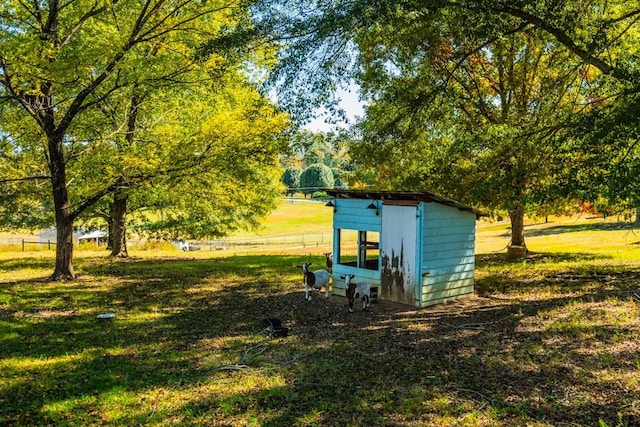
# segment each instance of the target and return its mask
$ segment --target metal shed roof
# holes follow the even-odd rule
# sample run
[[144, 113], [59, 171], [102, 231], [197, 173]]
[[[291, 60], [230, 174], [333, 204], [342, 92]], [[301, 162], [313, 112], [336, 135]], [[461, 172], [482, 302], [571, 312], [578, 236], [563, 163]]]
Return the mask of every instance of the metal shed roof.
[[487, 216], [489, 215], [451, 199], [428, 192], [414, 192], [392, 191], [351, 190], [327, 189], [326, 193], [334, 198], [351, 199], [367, 199], [387, 201], [405, 201], [428, 202], [438, 203], [474, 213], [478, 217]]

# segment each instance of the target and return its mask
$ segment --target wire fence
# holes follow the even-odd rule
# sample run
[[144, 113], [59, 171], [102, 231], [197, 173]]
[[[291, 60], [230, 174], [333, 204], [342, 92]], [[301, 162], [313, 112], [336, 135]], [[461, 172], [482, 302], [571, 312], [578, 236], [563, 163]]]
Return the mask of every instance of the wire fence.
[[31, 238], [0, 238], [0, 246], [4, 247], [7, 250], [21, 251], [23, 252], [37, 250], [55, 250], [56, 241], [50, 240], [39, 239], [36, 237]]
[[[240, 252], [283, 251], [295, 249], [315, 248], [326, 247], [331, 248], [332, 238], [332, 233], [306, 233], [300, 234], [260, 237], [219, 239], [208, 241], [190, 241], [186, 244], [175, 242], [176, 247], [185, 251], [205, 250], [212, 251], [218, 251], [227, 250]], [[52, 240], [43, 240], [35, 236], [31, 238], [0, 238], [0, 246], [6, 251], [22, 252], [48, 250], [55, 250], [56, 242]], [[128, 246], [132, 249], [143, 245], [146, 241], [136, 240], [128, 240]], [[81, 249], [85, 244], [74, 241], [77, 247]], [[104, 244], [96, 246], [104, 246]]]
[[188, 245], [191, 251], [194, 247], [203, 250], [224, 250], [245, 251], [258, 250], [276, 250], [301, 249], [313, 247], [331, 246], [331, 239], [332, 235], [329, 233], [309, 233], [302, 234], [262, 237], [240, 238], [233, 238], [216, 240], [204, 242], [194, 242]]

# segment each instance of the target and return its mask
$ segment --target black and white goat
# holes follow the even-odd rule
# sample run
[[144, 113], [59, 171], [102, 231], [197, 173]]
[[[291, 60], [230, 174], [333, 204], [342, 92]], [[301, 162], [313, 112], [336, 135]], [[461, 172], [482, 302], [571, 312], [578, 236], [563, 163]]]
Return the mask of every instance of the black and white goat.
[[341, 276], [341, 279], [345, 280], [345, 284], [346, 294], [348, 300], [349, 310], [350, 313], [353, 313], [353, 306], [356, 299], [360, 298], [362, 303], [362, 307], [363, 311], [368, 310], [370, 302], [371, 292], [371, 284], [364, 282], [360, 282], [356, 283], [351, 280], [356, 276], [352, 274], [345, 276]]
[[306, 293], [305, 298], [307, 301], [311, 301], [311, 293], [314, 289], [319, 290], [324, 287], [325, 289], [325, 298], [329, 298], [329, 289], [330, 273], [326, 270], [321, 269], [312, 272], [307, 268], [311, 265], [311, 261], [307, 263], [303, 263], [299, 268], [301, 268], [304, 276], [304, 284]]

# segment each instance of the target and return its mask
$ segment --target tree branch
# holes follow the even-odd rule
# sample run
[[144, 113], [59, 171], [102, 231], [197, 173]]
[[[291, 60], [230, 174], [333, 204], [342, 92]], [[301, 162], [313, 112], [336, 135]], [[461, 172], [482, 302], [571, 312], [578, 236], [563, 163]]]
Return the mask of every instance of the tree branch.
[[597, 68], [606, 75], [614, 75], [626, 81], [633, 83], [635, 79], [625, 71], [616, 68], [597, 57], [592, 53], [581, 47], [564, 31], [554, 26], [542, 18], [534, 15], [523, 10], [504, 5], [496, 5], [495, 10], [517, 17], [545, 31], [553, 36], [563, 45], [579, 57], [585, 62]]
[[14, 178], [10, 179], [0, 180], [0, 184], [5, 184], [9, 183], [22, 182], [40, 180], [47, 180], [51, 179], [51, 176], [43, 175], [41, 176], [35, 176], [19, 178]]
[[103, 197], [108, 194], [112, 192], [117, 188], [123, 185], [122, 182], [122, 178], [118, 178], [115, 182], [90, 196], [85, 199], [85, 200], [78, 204], [74, 205], [74, 210], [70, 214], [71, 219], [74, 220], [83, 212]]
[[617, 23], [625, 20], [635, 16], [640, 15], [640, 9], [637, 9], [632, 11], [617, 18], [614, 18], [604, 21], [604, 26], [610, 26]]
[[67, 35], [58, 43], [57, 48], [61, 48], [62, 47], [69, 42], [72, 37], [77, 33], [85, 22], [92, 17], [97, 15], [101, 13], [107, 9], [106, 5], [105, 7], [97, 8], [98, 4], [94, 3], [93, 8], [79, 18], [79, 19], [75, 26], [71, 28]]

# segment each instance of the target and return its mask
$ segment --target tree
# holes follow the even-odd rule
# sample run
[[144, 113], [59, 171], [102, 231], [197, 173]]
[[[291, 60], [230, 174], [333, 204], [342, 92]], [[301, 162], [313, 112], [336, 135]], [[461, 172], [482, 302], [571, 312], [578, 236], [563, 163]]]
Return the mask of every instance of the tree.
[[[470, 0], [413, 2], [407, 1], [362, 0], [351, 2], [317, 2], [303, 13], [289, 15], [284, 26], [289, 42], [275, 80], [290, 83], [290, 107], [294, 112], [310, 99], [322, 102], [329, 98], [336, 86], [354, 79], [364, 86], [364, 97], [370, 105], [366, 132], [404, 142], [393, 151], [384, 140], [370, 138], [371, 147], [386, 146], [384, 161], [396, 165], [385, 170], [384, 163], [375, 163], [379, 169], [377, 182], [399, 181], [418, 169], [420, 177], [430, 177], [436, 172], [456, 178], [448, 180], [447, 193], [470, 194], [454, 184], [463, 172], [478, 171], [474, 164], [481, 162], [487, 174], [477, 174], [477, 186], [467, 186], [465, 190], [484, 189], [484, 202], [494, 206], [499, 202], [491, 195], [499, 188], [514, 201], [507, 208], [516, 224], [512, 244], [525, 244], [520, 231], [524, 206], [554, 206], [547, 200], [551, 193], [551, 166], [560, 161], [557, 155], [563, 152], [559, 136], [560, 130], [579, 127], [579, 119], [588, 119], [592, 112], [618, 108], [640, 89], [637, 69], [637, 25], [640, 9], [632, 2], [595, 0], [582, 2], [538, 2]], [[569, 97], [577, 96], [589, 101], [583, 108], [569, 108], [567, 96], [558, 97], [562, 88], [553, 88], [553, 82], [526, 84], [533, 89], [546, 87], [563, 112], [555, 117], [552, 102], [522, 107], [502, 95], [519, 92], [514, 78], [519, 74], [503, 66], [501, 73], [490, 77], [482, 68], [488, 61], [497, 65], [496, 46], [508, 46], [507, 39], [528, 37], [532, 34], [542, 42], [537, 48], [546, 58], [555, 53], [565, 58], [554, 62], [562, 85], [571, 74], [582, 77], [567, 88]], [[422, 157], [421, 144], [412, 145], [409, 140], [416, 137], [431, 141], [430, 158]], [[553, 118], [555, 123], [547, 126], [529, 115], [539, 107], [545, 119]], [[519, 103], [545, 99], [532, 93], [521, 93]], [[300, 81], [310, 78], [314, 83], [300, 96]], [[466, 130], [457, 119], [464, 116], [480, 119], [476, 124], [466, 119]], [[439, 164], [449, 165], [456, 160], [456, 167], [438, 171]], [[486, 113], [495, 114], [497, 109], [506, 116], [489, 119]], [[500, 166], [490, 181], [482, 179], [494, 170], [494, 165]], [[626, 124], [637, 127], [637, 121], [628, 116]], [[427, 79], [435, 80], [429, 88], [422, 82]], [[459, 137], [464, 131], [470, 135], [464, 141]], [[600, 145], [602, 141], [590, 140], [590, 144]], [[426, 110], [430, 111], [430, 120], [425, 120]], [[541, 156], [530, 156], [539, 149]], [[535, 170], [536, 182], [530, 179]], [[279, 2], [265, 1], [268, 6]]]
[[347, 179], [343, 179], [343, 178], [347, 178], [348, 173], [346, 173], [342, 170], [337, 168], [331, 168], [334, 180], [334, 187], [340, 189], [347, 189], [348, 187], [348, 183]]
[[[163, 213], [162, 217], [146, 218], [140, 231], [158, 237], [170, 239], [205, 238], [225, 236], [235, 230], [256, 227], [260, 219], [273, 209], [282, 190], [280, 181], [281, 171], [277, 156], [282, 150], [281, 141], [276, 137], [288, 124], [286, 118], [252, 87], [241, 80], [228, 78], [220, 91], [203, 89], [188, 98], [175, 96], [164, 101], [172, 106], [170, 112], [162, 115], [163, 126], [154, 129], [152, 140], [170, 140], [179, 142], [172, 145], [172, 150], [164, 157], [167, 168], [182, 163], [183, 158], [191, 167], [179, 169], [179, 173], [164, 175], [132, 193], [137, 205]], [[188, 140], [192, 150], [185, 152]]]
[[343, 188], [347, 187], [350, 174], [348, 144], [352, 140], [352, 136], [348, 131], [332, 132], [313, 132], [306, 130], [299, 130], [288, 136], [289, 144], [289, 152], [288, 156], [284, 158], [283, 163], [294, 165], [302, 164], [303, 170], [306, 165], [311, 165], [319, 163], [323, 164], [331, 168], [333, 172], [335, 184]]
[[[4, 197], [17, 197], [13, 190], [18, 182], [48, 180], [57, 230], [56, 263], [52, 279], [74, 278], [72, 233], [74, 221], [91, 206], [107, 194], [121, 191], [150, 179], [146, 172], [156, 166], [152, 160], [144, 167], [123, 177], [128, 165], [112, 161], [117, 150], [108, 135], [101, 135], [91, 124], [91, 119], [97, 117], [102, 107], [126, 89], [132, 102], [136, 95], [132, 88], [165, 84], [169, 82], [186, 84], [192, 81], [190, 72], [203, 65], [214, 67], [221, 57], [205, 57], [199, 62], [195, 60], [198, 47], [206, 41], [217, 37], [221, 30], [243, 22], [243, 5], [187, 0], [177, 3], [164, 0], [146, 0], [142, 2], [95, 2], [86, 0], [64, 3], [54, 0], [27, 3], [15, 0], [0, 4], [0, 36], [4, 43], [0, 56], [0, 96], [2, 100], [3, 132], [9, 136], [3, 151], [10, 153], [5, 159], [23, 157], [26, 161], [2, 179]], [[174, 155], [177, 165], [171, 168], [174, 172], [192, 162], [195, 151], [166, 148], [152, 147], [164, 156]], [[98, 177], [100, 185], [92, 185]], [[123, 156], [133, 153], [127, 149]], [[153, 144], [139, 144], [149, 148]]]
[[304, 170], [300, 178], [300, 190], [305, 194], [311, 194], [323, 188], [334, 188], [334, 180], [332, 170], [327, 166], [323, 164], [314, 164]]
[[301, 168], [293, 167], [289, 167], [285, 169], [283, 174], [282, 181], [287, 187], [287, 194], [293, 194], [299, 189], [300, 185], [300, 179], [302, 172]]
[[563, 1], [552, 4], [538, 4], [534, 7], [512, 1], [492, 5], [496, 10], [513, 16], [548, 33], [583, 62], [599, 70], [602, 74], [599, 82], [605, 102], [600, 102], [599, 107], [583, 113], [578, 123], [565, 138], [566, 143], [562, 148], [567, 160], [558, 166], [557, 175], [563, 178], [562, 190], [565, 194], [595, 203], [599, 200], [606, 199], [608, 204], [623, 207], [640, 207], [640, 194], [636, 172], [640, 169], [638, 143], [640, 128], [637, 118], [640, 111], [640, 75], [638, 42], [640, 38], [639, 25], [640, 9], [637, 2], [591, 0], [584, 2]]
[[[137, 128], [130, 144], [114, 143], [118, 155], [113, 160], [127, 165], [126, 170], [145, 173], [148, 181], [133, 183], [129, 180], [119, 195], [126, 203], [126, 209], [114, 210], [114, 195], [109, 195], [110, 203], [102, 203], [87, 215], [98, 215], [110, 224], [120, 224], [120, 233], [111, 226], [112, 235], [125, 238], [125, 214], [139, 213], [133, 216], [127, 215], [126, 227], [139, 235], [173, 240], [222, 237], [235, 230], [252, 227], [273, 208], [281, 187], [277, 179], [280, 172], [277, 157], [282, 148], [280, 140], [275, 136], [287, 126], [287, 120], [252, 87], [244, 82], [241, 73], [231, 70], [226, 73], [224, 86], [215, 87], [203, 76], [202, 83], [182, 87], [176, 85], [145, 97], [146, 101], [139, 107]], [[112, 256], [126, 256], [126, 241], [115, 240], [111, 248]], [[150, 150], [149, 141], [154, 142], [159, 151]], [[126, 113], [121, 120], [128, 123]], [[142, 150], [139, 155], [134, 155], [135, 150]]]
[[[637, 47], [639, 7], [636, 3], [623, 0], [587, 0], [579, 2], [568, 0], [535, 3], [519, 0], [462, 0], [450, 1], [430, 0], [418, 2], [406, 0], [358, 0], [345, 2], [261, 0], [258, 4], [256, 17], [259, 29], [282, 41], [281, 61], [272, 80], [282, 83], [287, 88], [285, 100], [290, 110], [305, 118], [309, 103], [323, 105], [326, 101], [335, 106], [335, 87], [357, 79], [360, 65], [358, 56], [364, 53], [356, 43], [357, 34], [367, 29], [402, 27], [420, 22], [425, 26], [437, 28], [442, 19], [453, 16], [464, 19], [458, 21], [458, 27], [467, 29], [469, 37], [475, 39], [476, 48], [481, 48], [487, 41], [535, 27], [546, 33], [572, 53], [579, 60], [600, 70], [603, 74], [623, 83], [630, 83], [630, 91], [637, 93], [640, 89], [638, 85]], [[465, 52], [456, 51], [461, 57]], [[306, 80], [314, 83], [305, 85]]]
[[[555, 197], [548, 190], [553, 182], [552, 165], [559, 160], [556, 148], [558, 131], [568, 125], [572, 114], [586, 108], [585, 93], [591, 88], [587, 70], [573, 64], [564, 49], [552, 49], [552, 41], [539, 31], [519, 32], [484, 45], [481, 50], [471, 51], [453, 66], [447, 59], [453, 47], [472, 49], [466, 33], [455, 25], [447, 26], [444, 20], [440, 25], [441, 38], [432, 37], [432, 28], [422, 28], [421, 24], [394, 31], [398, 36], [378, 30], [378, 34], [366, 34], [378, 48], [378, 53], [367, 58], [363, 75], [363, 89], [378, 99], [368, 107], [364, 128], [364, 139], [352, 153], [362, 169], [380, 170], [376, 186], [391, 186], [408, 190], [435, 189], [457, 199], [492, 210], [507, 210], [511, 221], [511, 245], [525, 248], [523, 215], [549, 205], [550, 197]], [[390, 55], [394, 56], [394, 69], [387, 73], [382, 65], [391, 60]], [[420, 42], [420, 33], [430, 40], [426, 48]]]

